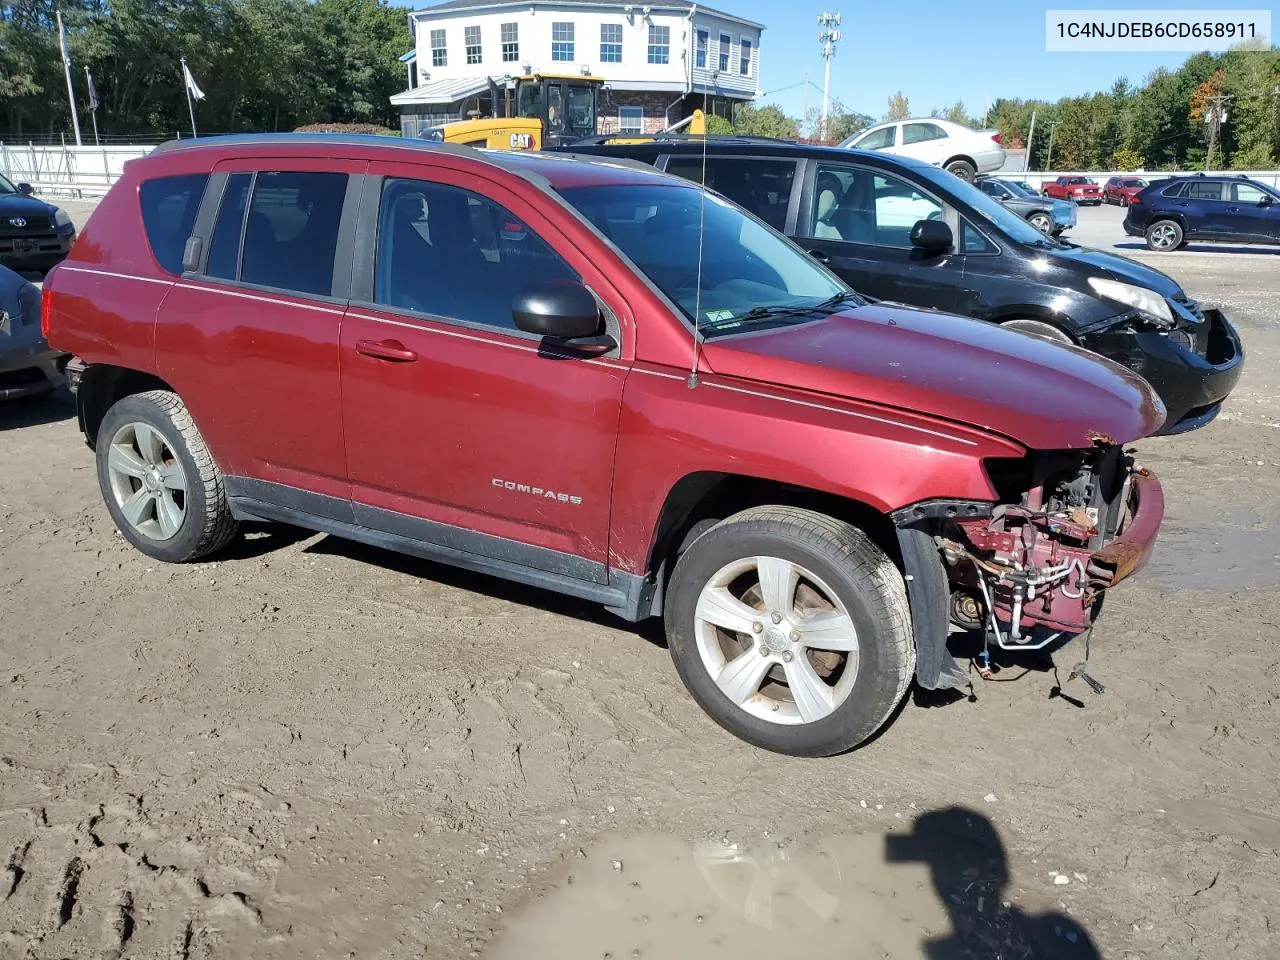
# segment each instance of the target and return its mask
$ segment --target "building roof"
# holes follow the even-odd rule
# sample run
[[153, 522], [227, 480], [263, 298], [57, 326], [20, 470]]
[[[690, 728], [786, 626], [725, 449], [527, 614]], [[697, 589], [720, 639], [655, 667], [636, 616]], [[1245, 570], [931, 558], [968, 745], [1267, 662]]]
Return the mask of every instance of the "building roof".
[[553, 5], [559, 7], [581, 7], [587, 9], [616, 9], [620, 11], [625, 7], [643, 8], [648, 6], [651, 10], [666, 11], [677, 11], [685, 15], [693, 10], [760, 29], [766, 29], [762, 24], [688, 0], [660, 0], [648, 3], [641, 0], [571, 0], [443, 0], [443, 2], [435, 3], [414, 9], [410, 15], [456, 11], [477, 11], [485, 9], [509, 7], [526, 8], [539, 5]]
[[398, 105], [420, 104], [425, 105], [439, 104], [446, 105], [487, 91], [489, 82], [487, 76], [477, 78], [456, 78], [433, 81], [394, 95], [390, 99], [393, 104]]

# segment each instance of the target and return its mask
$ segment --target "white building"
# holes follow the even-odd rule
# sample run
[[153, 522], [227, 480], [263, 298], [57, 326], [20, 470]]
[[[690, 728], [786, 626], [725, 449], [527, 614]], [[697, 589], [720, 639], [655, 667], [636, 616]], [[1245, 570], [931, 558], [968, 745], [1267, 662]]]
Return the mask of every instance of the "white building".
[[474, 115], [490, 116], [489, 82], [537, 72], [595, 76], [604, 80], [606, 90], [601, 97], [598, 132], [657, 132], [699, 108], [729, 117], [734, 104], [752, 100], [758, 93], [760, 38], [763, 25], [683, 0], [667, 0], [650, 4], [605, 0], [447, 0], [408, 14], [415, 48], [400, 59], [406, 64], [408, 89], [390, 99], [400, 108], [402, 132], [413, 137], [424, 127]]

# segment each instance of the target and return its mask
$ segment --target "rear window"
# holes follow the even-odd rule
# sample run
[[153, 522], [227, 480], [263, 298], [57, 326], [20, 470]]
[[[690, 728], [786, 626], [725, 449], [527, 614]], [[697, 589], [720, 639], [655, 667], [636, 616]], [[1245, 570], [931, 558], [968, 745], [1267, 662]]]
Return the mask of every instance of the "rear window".
[[191, 174], [151, 179], [143, 182], [138, 189], [144, 228], [152, 254], [164, 270], [173, 275], [181, 275], [185, 245], [190, 236], [208, 178], [208, 174]]

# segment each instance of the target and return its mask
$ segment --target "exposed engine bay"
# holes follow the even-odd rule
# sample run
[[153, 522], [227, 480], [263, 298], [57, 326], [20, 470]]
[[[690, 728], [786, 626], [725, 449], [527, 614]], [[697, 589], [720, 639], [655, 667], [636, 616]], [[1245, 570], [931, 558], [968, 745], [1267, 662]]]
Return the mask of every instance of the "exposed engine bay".
[[1018, 460], [988, 462], [989, 473], [1001, 496], [988, 517], [951, 519], [937, 539], [953, 590], [951, 620], [971, 629], [982, 629], [1004, 649], [1040, 649], [1064, 634], [1076, 635], [1090, 628], [1103, 591], [1133, 573], [1145, 559], [1150, 545], [1126, 539], [1140, 504], [1134, 485], [1150, 475], [1119, 447], [1101, 438], [1091, 450], [1041, 453]]

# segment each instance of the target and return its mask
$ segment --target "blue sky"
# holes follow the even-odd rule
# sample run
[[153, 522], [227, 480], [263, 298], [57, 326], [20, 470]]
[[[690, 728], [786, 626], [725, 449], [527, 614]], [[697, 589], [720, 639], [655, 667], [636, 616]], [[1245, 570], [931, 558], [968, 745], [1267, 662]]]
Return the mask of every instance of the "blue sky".
[[[1105, 89], [1123, 75], [1136, 85], [1157, 66], [1176, 67], [1191, 53], [1048, 53], [1045, 49], [1045, 9], [1272, 9], [1273, 26], [1280, 26], [1275, 4], [1256, 0], [1128, 0], [1051, 0], [1029, 3], [1024, 0], [987, 0], [979, 5], [946, 0], [835, 0], [825, 5], [816, 0], [707, 0], [706, 5], [766, 24], [761, 46], [761, 90], [791, 115], [799, 115], [804, 105], [805, 68], [818, 88], [809, 88], [809, 107], [820, 105], [823, 64], [816, 36], [819, 12], [841, 11], [843, 36], [831, 69], [831, 96], [853, 110], [878, 118], [885, 112], [887, 98], [899, 89], [908, 97], [914, 114], [925, 114], [961, 99], [973, 115], [981, 116], [985, 98], [1014, 97], [1051, 99]], [[429, 0], [404, 3], [412, 7], [430, 6]]]

